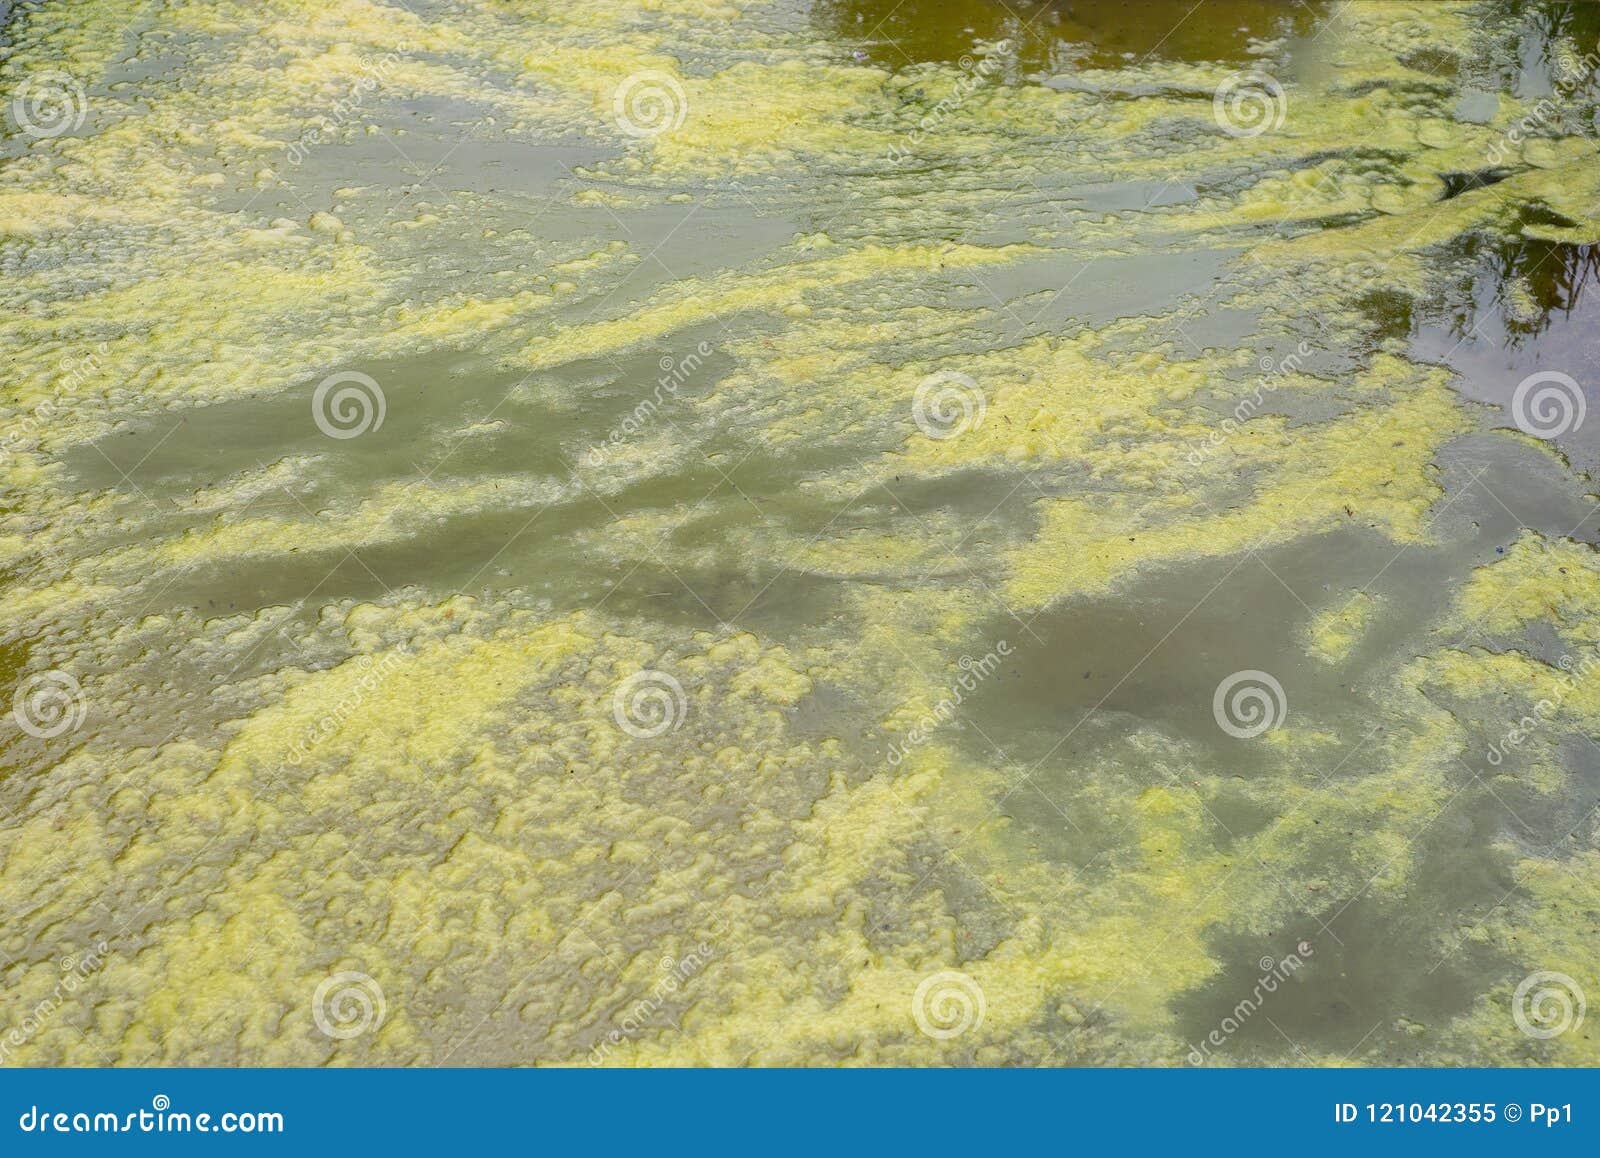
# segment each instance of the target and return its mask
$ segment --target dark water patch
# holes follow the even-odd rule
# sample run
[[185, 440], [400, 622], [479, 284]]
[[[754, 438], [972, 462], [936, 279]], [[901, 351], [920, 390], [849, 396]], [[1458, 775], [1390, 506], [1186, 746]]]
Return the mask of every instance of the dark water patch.
[[818, 0], [811, 8], [814, 23], [871, 61], [893, 68], [930, 61], [952, 62], [972, 52], [977, 41], [1012, 40], [1018, 65], [1026, 70], [1113, 66], [1150, 57], [1181, 61], [1250, 62], [1252, 41], [1309, 33], [1329, 9], [1323, 2], [1286, 5], [1275, 0], [1146, 0], [1134, 5], [1121, 0], [1010, 0]]
[[1567, 42], [1576, 47], [1580, 57], [1595, 51], [1600, 41], [1600, 5], [1590, 0], [1493, 0], [1484, 6], [1484, 28], [1497, 27], [1507, 30], [1498, 39], [1486, 41], [1463, 70], [1485, 89], [1510, 91], [1527, 100], [1558, 94], [1574, 105], [1574, 112], [1591, 105], [1599, 87], [1592, 67], [1573, 75], [1562, 49]]
[[[1225, 970], [1213, 982], [1173, 1003], [1184, 1041], [1203, 1055], [1237, 1064], [1283, 1057], [1283, 1053], [1347, 1056], [1370, 1063], [1412, 1064], [1434, 1032], [1469, 1009], [1482, 989], [1481, 977], [1505, 971], [1506, 961], [1494, 949], [1459, 937], [1461, 930], [1486, 917], [1515, 888], [1508, 856], [1490, 846], [1497, 827], [1493, 801], [1480, 792], [1474, 800], [1458, 796], [1410, 846], [1412, 894], [1425, 893], [1430, 903], [1421, 907], [1375, 883], [1353, 897], [1335, 897], [1289, 921], [1267, 937], [1219, 934], [1212, 949]], [[1330, 855], [1361, 834], [1353, 831], [1329, 833]], [[1274, 989], [1262, 980], [1274, 975], [1283, 979]], [[1215, 1031], [1225, 1039], [1219, 1047], [1209, 1036]]]
[[1575, 322], [1587, 328], [1595, 319], [1595, 283], [1600, 281], [1600, 246], [1553, 241], [1530, 237], [1500, 238], [1474, 235], [1453, 245], [1447, 259], [1465, 265], [1469, 271], [1448, 287], [1440, 300], [1425, 307], [1421, 321], [1427, 327], [1445, 332], [1451, 339], [1466, 340], [1482, 327], [1495, 327], [1486, 336], [1496, 337], [1502, 345], [1515, 350], [1545, 336], [1561, 339], [1561, 331]]
[[[1525, 237], [1506, 238], [1475, 234], [1448, 246], [1444, 261], [1464, 270], [1436, 300], [1415, 303], [1409, 312], [1412, 349], [1420, 360], [1446, 364], [1460, 373], [1458, 384], [1467, 397], [1501, 408], [1504, 424], [1548, 439], [1585, 470], [1600, 464], [1600, 423], [1584, 420], [1600, 406], [1600, 383], [1594, 371], [1600, 364], [1600, 246]], [[1401, 315], [1393, 311], [1385, 320], [1392, 327]], [[1550, 410], [1535, 402], [1542, 395]]]
[[[1129, 788], [1162, 784], [1180, 768], [1249, 781], [1281, 770], [1282, 750], [1225, 734], [1214, 715], [1213, 698], [1219, 683], [1236, 671], [1268, 672], [1283, 686], [1288, 726], [1329, 733], [1335, 740], [1318, 758], [1320, 767], [1334, 768], [1366, 744], [1375, 723], [1386, 718], [1394, 675], [1409, 658], [1463, 642], [1466, 632], [1442, 626], [1446, 599], [1477, 566], [1491, 561], [1529, 525], [1566, 533], [1594, 511], [1555, 463], [1520, 443], [1486, 434], [1462, 441], [1439, 456], [1446, 496], [1436, 505], [1428, 544], [1401, 545], [1362, 527], [1348, 527], [1248, 556], [1195, 561], [1130, 579], [1108, 595], [1065, 601], [1033, 618], [1024, 634], [1001, 617], [984, 629], [984, 638], [1010, 638], [1016, 647], [997, 674], [968, 697], [961, 715], [977, 726], [959, 734], [978, 756], [988, 754], [984, 737], [1003, 737], [1006, 756], [1020, 769], [1031, 769], [1030, 792], [1007, 800], [1008, 815], [1037, 836], [1042, 856], [1081, 866], [1117, 849], [1121, 828], [1105, 819], [1103, 801], [1082, 779], [1084, 768], [1126, 780]], [[1307, 653], [1309, 630], [1316, 617], [1343, 607], [1359, 591], [1373, 598], [1371, 618], [1342, 658], [1333, 663]], [[1273, 818], [1239, 792], [1207, 804], [1232, 838], [1256, 831]], [[1562, 821], [1554, 811], [1536, 826], [1543, 834]], [[1150, 743], [1163, 753], [1164, 772], [1149, 760]]]
[[[454, 351], [328, 369], [328, 375], [357, 370], [376, 383], [376, 389], [351, 381], [366, 402], [334, 402], [338, 386], [330, 387], [319, 409], [314, 398], [322, 377], [294, 390], [197, 407], [155, 419], [130, 421], [93, 445], [70, 449], [61, 460], [84, 487], [170, 487], [180, 492], [219, 482], [228, 463], [236, 469], [258, 467], [295, 454], [326, 456], [331, 473], [375, 479], [418, 477], [412, 464], [427, 465], [439, 432], [487, 415], [519, 379], [516, 375], [491, 369], [480, 359]], [[348, 436], [335, 438], [318, 425], [319, 412], [328, 427]], [[543, 457], [552, 468], [560, 463], [552, 448]]]
[[1457, 76], [1463, 59], [1448, 49], [1429, 46], [1406, 53], [1399, 57], [1400, 62], [1408, 68], [1442, 78], [1450, 79]]
[[1390, 339], [1406, 339], [1413, 333], [1416, 326], [1416, 301], [1411, 295], [1399, 290], [1382, 289], [1370, 292], [1357, 299], [1356, 307], [1372, 324], [1372, 338], [1375, 343]]
[[1448, 172], [1440, 175], [1444, 186], [1442, 200], [1452, 199], [1472, 190], [1484, 188], [1501, 182], [1511, 173], [1507, 169], [1486, 169], [1467, 172]]
[[1212, 713], [1213, 690], [1232, 672], [1255, 669], [1273, 672], [1283, 681], [1290, 703], [1340, 713], [1362, 710], [1337, 668], [1307, 663], [1296, 630], [1328, 593], [1357, 588], [1381, 568], [1395, 550], [1376, 536], [1349, 529], [1257, 557], [1227, 557], [1191, 563], [1128, 585], [1129, 589], [1093, 599], [1067, 602], [1034, 618], [1030, 629], [1044, 644], [1023, 643], [1011, 664], [1021, 675], [1017, 688], [997, 696], [975, 695], [973, 709], [979, 718], [993, 712], [993, 731], [1035, 738], [1016, 752], [1025, 759], [1036, 745], [1052, 746], [1091, 716], [1104, 714], [1135, 727], [1152, 726], [1210, 750], [1238, 772], [1275, 766], [1281, 756], [1256, 744], [1236, 747], [1219, 730]]
[[[1053, 253], [1036, 260], [1019, 262], [984, 276], [982, 284], [954, 299], [955, 306], [974, 307], [990, 304], [997, 296], [1009, 303], [1012, 314], [1034, 332], [1061, 334], [1141, 315], [1158, 316], [1188, 299], [1199, 300], [1215, 285], [1234, 256], [1230, 251], [1202, 251], [1193, 253], [1098, 256]], [[1197, 309], [1184, 320], [1196, 330], [1220, 319]], [[1198, 342], [1213, 340], [1209, 334], [1197, 338]]]
[[[1287, 1037], [1297, 1050], [1351, 1055], [1366, 1063], [1412, 1064], [1425, 1055], [1431, 1033], [1469, 1010], [1482, 990], [1481, 977], [1521, 971], [1500, 950], [1470, 933], [1516, 894], [1515, 862], [1523, 855], [1549, 856], [1585, 825], [1600, 798], [1597, 780], [1600, 757], [1582, 737], [1559, 742], [1572, 779], [1561, 793], [1539, 792], [1508, 767], [1493, 769], [1471, 754], [1447, 768], [1449, 800], [1409, 840], [1403, 864], [1407, 885], [1400, 893], [1379, 878], [1336, 897], [1302, 890], [1295, 894], [1304, 910], [1267, 937], [1218, 936], [1214, 953], [1227, 967], [1216, 981], [1174, 1003], [1187, 1041], [1199, 1045], [1219, 1025], [1231, 1031], [1217, 1055], [1235, 1062], [1280, 1056]], [[1265, 996], [1260, 993], [1256, 954], [1304, 941], [1311, 949], [1288, 982]], [[1330, 824], [1317, 863], [1340, 864], [1343, 844], [1362, 835]], [[1430, 687], [1428, 697], [1443, 703], [1449, 699]], [[1419, 894], [1430, 898], [1426, 907], [1410, 902]]]

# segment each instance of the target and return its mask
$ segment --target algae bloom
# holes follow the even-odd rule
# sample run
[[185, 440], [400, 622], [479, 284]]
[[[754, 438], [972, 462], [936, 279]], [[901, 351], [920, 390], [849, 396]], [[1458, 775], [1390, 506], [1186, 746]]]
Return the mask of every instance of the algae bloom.
[[0, 666], [0, 1062], [10, 1065], [1595, 1065], [1600, 1053], [1585, 994], [1600, 997], [1600, 498], [1599, 494], [1600, 6], [1503, 0], [1192, 4], [973, 0], [207, 0], [25, 0], [0, 7]]

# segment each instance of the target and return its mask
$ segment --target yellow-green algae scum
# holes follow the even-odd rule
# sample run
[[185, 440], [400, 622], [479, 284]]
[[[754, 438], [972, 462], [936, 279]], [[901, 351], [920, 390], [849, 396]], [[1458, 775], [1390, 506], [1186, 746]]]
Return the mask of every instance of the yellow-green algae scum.
[[[1598, 240], [1590, 17], [1557, 4], [1353, 3], [1304, 11], [1230, 2], [1174, 35], [1109, 6], [956, 6], [694, 0], [101, 2], [19, 4], [6, 27], [0, 216], [5, 694], [70, 675], [82, 703], [31, 732], [7, 715], [0, 794], [0, 1044], [7, 1064], [1593, 1064], [1594, 1023], [1518, 1028], [1513, 990], [1540, 971], [1600, 994], [1600, 853], [1595, 849], [1600, 581], [1585, 429], [1551, 441], [1512, 429], [1510, 391], [1535, 365], [1593, 382], [1593, 351], [1550, 342], [1577, 295], [1522, 256], [1540, 246], [1570, 281]], [[1216, 685], [1243, 669], [1271, 673], [1289, 708], [1272, 731], [1242, 740], [1212, 718]], [[316, 385], [340, 372], [369, 375], [386, 407], [359, 437], [330, 438], [314, 420]], [[1250, 136], [1224, 132], [1212, 95], [1240, 71], [1274, 78], [1281, 120]], [[666, 730], [618, 727], [617, 692], [640, 671], [666, 674]], [[644, 133], [628, 132], [613, 97], [641, 73], [669, 103]], [[949, 408], [914, 409], [919, 383], [941, 372], [976, 412], [952, 438]], [[1493, 316], [1450, 330], [1445, 302], [1485, 303]]]

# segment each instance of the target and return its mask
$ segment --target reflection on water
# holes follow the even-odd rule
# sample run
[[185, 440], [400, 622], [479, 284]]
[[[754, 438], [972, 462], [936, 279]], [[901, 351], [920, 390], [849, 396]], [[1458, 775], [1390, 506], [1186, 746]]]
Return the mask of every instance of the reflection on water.
[[[1432, 300], [1371, 302], [1391, 333], [1408, 336], [1421, 357], [1443, 362], [1460, 372], [1459, 387], [1470, 397], [1502, 407], [1508, 425], [1521, 425], [1512, 406], [1520, 383], [1536, 373], [1559, 373], [1575, 381], [1589, 408], [1600, 406], [1600, 386], [1591, 369], [1600, 363], [1600, 246], [1530, 236], [1493, 236], [1474, 232], [1443, 247], [1442, 254], [1457, 273]], [[1561, 450], [1588, 470], [1600, 465], [1600, 430], [1581, 421], [1555, 435]], [[1534, 209], [1523, 215], [1523, 229], [1572, 224]]]
[[1326, 2], [1285, 4], [1277, 0], [1165, 0], [1016, 0], [820, 0], [812, 5], [813, 18], [833, 36], [859, 46], [874, 62], [892, 67], [923, 61], [953, 61], [972, 52], [975, 42], [1009, 40], [1015, 44], [1019, 62], [1028, 68], [1057, 69], [1114, 65], [1150, 56], [1181, 61], [1248, 61], [1252, 43], [1307, 31], [1328, 11]]
[[1557, 90], [1591, 106], [1600, 84], [1591, 67], [1582, 67], [1582, 53], [1600, 43], [1600, 5], [1590, 0], [1493, 0], [1485, 6], [1489, 21], [1507, 30], [1496, 42], [1493, 51], [1472, 61], [1468, 70], [1487, 89], [1505, 88], [1525, 96], [1540, 97]]
[[1475, 236], [1451, 246], [1451, 256], [1474, 271], [1448, 289], [1443, 299], [1429, 310], [1430, 320], [1447, 327], [1453, 337], [1466, 341], [1481, 325], [1499, 326], [1501, 345], [1519, 350], [1541, 336], [1572, 327], [1592, 327], [1600, 318], [1593, 306], [1594, 285], [1600, 282], [1600, 247], [1532, 238], [1508, 240]]

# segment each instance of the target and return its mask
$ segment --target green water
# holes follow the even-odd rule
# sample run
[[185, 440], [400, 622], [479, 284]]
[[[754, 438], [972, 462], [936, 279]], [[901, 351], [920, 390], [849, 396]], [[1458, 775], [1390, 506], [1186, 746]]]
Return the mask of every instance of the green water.
[[[1600, 698], [1584, 660], [1600, 641], [1594, 417], [1543, 435], [1516, 430], [1518, 383], [1554, 371], [1597, 401], [1595, 76], [1600, 5], [1524, 3], [836, 3], [278, 3], [18, 5], [5, 25], [0, 183], [4, 665], [11, 686], [70, 677], [66, 701], [4, 718], [0, 960], [13, 1064], [1031, 1064], [1577, 1064], [1596, 1060], [1590, 1025], [1521, 1029], [1517, 984], [1542, 971], [1598, 993]], [[1213, 697], [1236, 672], [1272, 677], [1272, 728], [1230, 732]], [[618, 96], [642, 75], [673, 124], [631, 125]], [[623, 726], [636, 675], [653, 678], [665, 726]], [[1261, 127], [1214, 95], [1274, 84]], [[317, 388], [342, 373], [369, 409], [333, 414]], [[1489, 747], [1552, 696], [1550, 715], [1495, 763]], [[982, 416], [960, 424], [925, 395], [930, 380]], [[62, 998], [63, 956], [104, 958]], [[942, 1033], [929, 981], [966, 1010]]]

